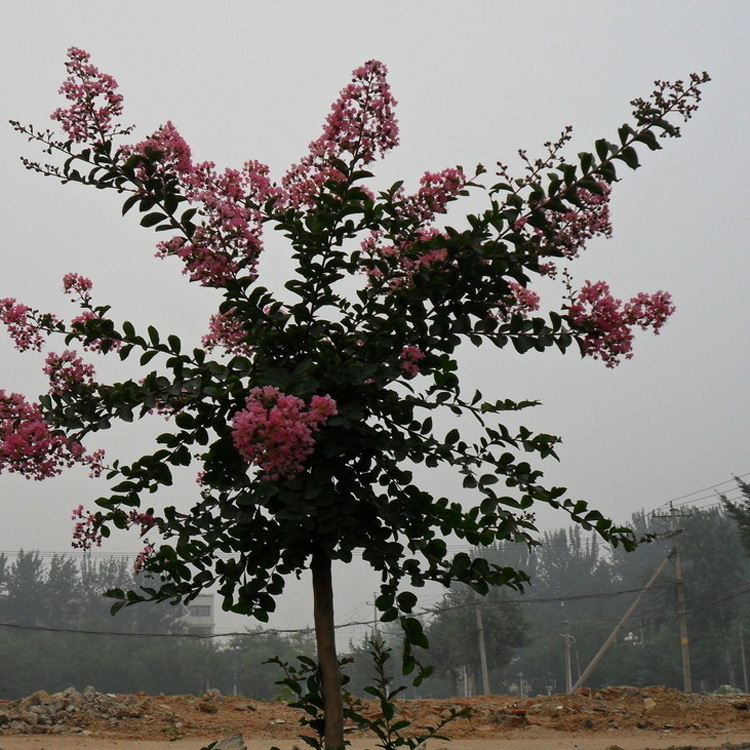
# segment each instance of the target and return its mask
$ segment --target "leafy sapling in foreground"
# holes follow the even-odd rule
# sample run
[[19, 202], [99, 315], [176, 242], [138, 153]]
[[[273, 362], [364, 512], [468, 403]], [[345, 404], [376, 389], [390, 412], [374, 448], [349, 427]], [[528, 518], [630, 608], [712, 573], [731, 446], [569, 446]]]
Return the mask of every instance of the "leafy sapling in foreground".
[[[41, 351], [49, 340], [61, 343], [44, 362], [51, 387], [37, 402], [0, 390], [0, 469], [40, 479], [79, 463], [105, 474], [112, 486], [93, 508], [76, 509], [76, 543], [100, 544], [115, 529], [135, 528], [145, 539], [138, 567], [155, 577], [151, 588], [111, 592], [121, 605], [147, 600], [187, 600], [213, 585], [228, 609], [266, 621], [289, 576], [311, 571], [326, 748], [343, 744], [343, 710], [334, 635], [332, 562], [348, 563], [358, 553], [382, 578], [377, 604], [383, 621], [399, 621], [405, 635], [404, 671], [415, 671], [414, 646], [427, 646], [412, 590], [430, 582], [463, 582], [483, 595], [492, 585], [522, 586], [524, 573], [449, 550], [448, 538], [481, 547], [507, 540], [534, 543], [534, 505], [549, 504], [614, 544], [634, 545], [634, 536], [558, 488], [545, 486], [535, 460], [555, 456], [557, 437], [507, 425], [502, 416], [536, 403], [461, 391], [459, 346], [473, 343], [489, 364], [494, 349], [579, 351], [612, 367], [631, 356], [635, 327], [658, 332], [674, 309], [667, 292], [642, 293], [622, 303], [603, 281], [575, 286], [567, 269], [592, 238], [610, 234], [609, 201], [619, 165], [638, 166], [638, 149], [656, 150], [694, 112], [706, 74], [685, 83], [659, 83], [651, 98], [634, 101], [633, 121], [571, 163], [562, 155], [569, 131], [539, 160], [528, 159], [519, 179], [501, 165], [493, 178], [480, 166], [470, 174], [458, 167], [425, 173], [413, 192], [399, 182], [386, 189], [373, 188], [372, 164], [399, 144], [394, 102], [382, 62], [370, 61], [358, 68], [331, 108], [320, 136], [277, 182], [258, 160], [220, 171], [213, 162], [197, 160], [171, 121], [140, 141], [127, 143], [133, 129], [120, 124], [124, 103], [113, 78], [97, 70], [84, 50], [71, 48], [62, 93], [69, 102], [52, 114], [64, 134], [14, 123], [15, 129], [43, 148], [50, 162], [24, 160], [27, 167], [48, 177], [117, 192], [123, 197], [123, 214], [139, 213], [141, 225], [158, 232], [157, 256], [180, 264], [188, 280], [216, 291], [218, 305], [201, 346], [184, 346], [178, 337], [115, 320], [87, 277], [70, 272], [63, 286], [79, 308], [71, 319], [33, 309], [12, 298], [0, 299], [0, 317], [19, 350]], [[129, 464], [104, 460], [95, 433], [149, 414], [163, 415], [166, 426], [149, 452]], [[293, 270], [278, 294], [266, 287], [258, 271], [267, 227], [287, 243]], [[188, 468], [197, 474], [199, 486], [193, 506], [158, 504], [158, 490], [172, 484], [174, 472]], [[436, 496], [423, 484], [431, 469], [447, 468], [464, 478], [461, 500]], [[119, 358], [133, 366], [132, 379], [101, 383], [90, 360], [93, 353]], [[470, 192], [485, 194], [485, 210], [446, 222], [448, 207]], [[560, 299], [541, 299], [534, 282], [564, 276]]]

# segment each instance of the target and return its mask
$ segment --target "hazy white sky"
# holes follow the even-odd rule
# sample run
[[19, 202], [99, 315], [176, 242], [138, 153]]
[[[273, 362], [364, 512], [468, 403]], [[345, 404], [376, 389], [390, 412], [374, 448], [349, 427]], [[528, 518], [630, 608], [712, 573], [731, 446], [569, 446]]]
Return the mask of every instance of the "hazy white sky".
[[[0, 117], [45, 125], [58, 100], [65, 51], [71, 44], [89, 50], [98, 66], [116, 77], [125, 96], [126, 120], [137, 124], [140, 138], [170, 118], [191, 144], [195, 156], [229, 167], [252, 157], [268, 163], [277, 175], [304, 153], [352, 68], [373, 57], [385, 61], [398, 105], [402, 144], [377, 171], [382, 185], [403, 177], [412, 186], [426, 169], [512, 161], [519, 146], [533, 151], [568, 124], [575, 126], [571, 153], [591, 147], [598, 136], [614, 139], [634, 97], [649, 94], [654, 78], [671, 79], [707, 69], [714, 79], [694, 120], [661, 153], [643, 153], [643, 169], [625, 173], [613, 196], [614, 240], [593, 245], [584, 259], [571, 268], [577, 281], [607, 279], [618, 297], [667, 288], [679, 309], [660, 337], [640, 336], [634, 359], [614, 371], [575, 356], [494, 354], [466, 360], [467, 380], [498, 396], [540, 398], [545, 404], [526, 416], [529, 426], [563, 436], [560, 464], [548, 467], [548, 477], [617, 519], [750, 472], [750, 399], [748, 395], [750, 308], [747, 292], [750, 267], [746, 227], [750, 166], [747, 137], [750, 126], [750, 4], [743, 2], [466, 2], [427, 1], [335, 2], [178, 1], [72, 2], [26, 0], [4, 4], [0, 38]], [[44, 309], [68, 312], [69, 303], [60, 292], [61, 275], [74, 270], [93, 278], [97, 300], [113, 304], [113, 315], [199, 341], [216, 298], [208, 291], [186, 283], [175, 264], [153, 259], [154, 235], [119, 217], [118, 197], [55, 183], [24, 171], [17, 156], [36, 154], [9, 126], [0, 126], [0, 200], [3, 264], [0, 293]], [[71, 508], [100, 494], [83, 473], [74, 473], [40, 484], [0, 475], [0, 549], [68, 550]], [[38, 356], [17, 354], [0, 334], [1, 387], [34, 396], [44, 389]], [[340, 571], [341, 615], [366, 615], [367, 584], [353, 571]], [[144, 435], [133, 430], [107, 437], [107, 446], [128, 456], [138, 455]], [[263, 270], [276, 280], [283, 275], [283, 246], [269, 242]], [[282, 625], [306, 624], [311, 618], [295, 599], [283, 607]], [[539, 519], [546, 529], [567, 523], [565, 517], [546, 514]], [[136, 549], [137, 540], [110, 541], [111, 552]], [[194, 491], [188, 481], [175, 490], [175, 500]]]

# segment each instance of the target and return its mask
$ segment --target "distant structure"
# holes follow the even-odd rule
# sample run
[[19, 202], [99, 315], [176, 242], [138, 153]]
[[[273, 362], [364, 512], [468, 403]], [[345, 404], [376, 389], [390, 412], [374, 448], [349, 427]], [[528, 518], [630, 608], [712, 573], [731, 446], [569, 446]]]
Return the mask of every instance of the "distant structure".
[[208, 636], [214, 636], [214, 598], [213, 594], [200, 594], [187, 605], [187, 611], [184, 617], [188, 629], [188, 633], [193, 635]]

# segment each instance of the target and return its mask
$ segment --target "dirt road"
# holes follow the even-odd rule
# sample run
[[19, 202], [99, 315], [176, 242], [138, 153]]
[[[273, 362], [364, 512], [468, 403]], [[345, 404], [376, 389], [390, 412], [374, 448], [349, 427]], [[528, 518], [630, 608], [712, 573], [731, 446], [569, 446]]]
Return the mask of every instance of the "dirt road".
[[[537, 750], [665, 750], [709, 750], [750, 750], [750, 731], [741, 733], [707, 733], [701, 737], [694, 733], [659, 733], [644, 731], [629, 735], [589, 733], [551, 734], [547, 732], [532, 731], [522, 735], [516, 734], [511, 738], [471, 739], [456, 740], [449, 743], [433, 741], [428, 745], [428, 750]], [[171, 741], [157, 740], [108, 739], [85, 737], [37, 736], [0, 736], [0, 750], [197, 750], [217, 738], [194, 738]], [[246, 740], [247, 750], [269, 750], [273, 745], [284, 750], [300, 747], [301, 743], [290, 740]], [[359, 739], [352, 742], [352, 750], [375, 750], [374, 740]]]

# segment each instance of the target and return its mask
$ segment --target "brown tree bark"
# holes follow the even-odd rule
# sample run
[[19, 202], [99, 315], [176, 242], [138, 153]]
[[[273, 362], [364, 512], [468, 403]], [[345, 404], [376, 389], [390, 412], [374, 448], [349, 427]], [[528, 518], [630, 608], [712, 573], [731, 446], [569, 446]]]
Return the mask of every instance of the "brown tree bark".
[[332, 577], [331, 572], [331, 559], [319, 550], [313, 554], [311, 566], [314, 602], [314, 618], [318, 661], [321, 679], [321, 693], [323, 701], [325, 726], [325, 750], [340, 750], [344, 747], [343, 724], [343, 703], [341, 691], [341, 680], [335, 642]]

